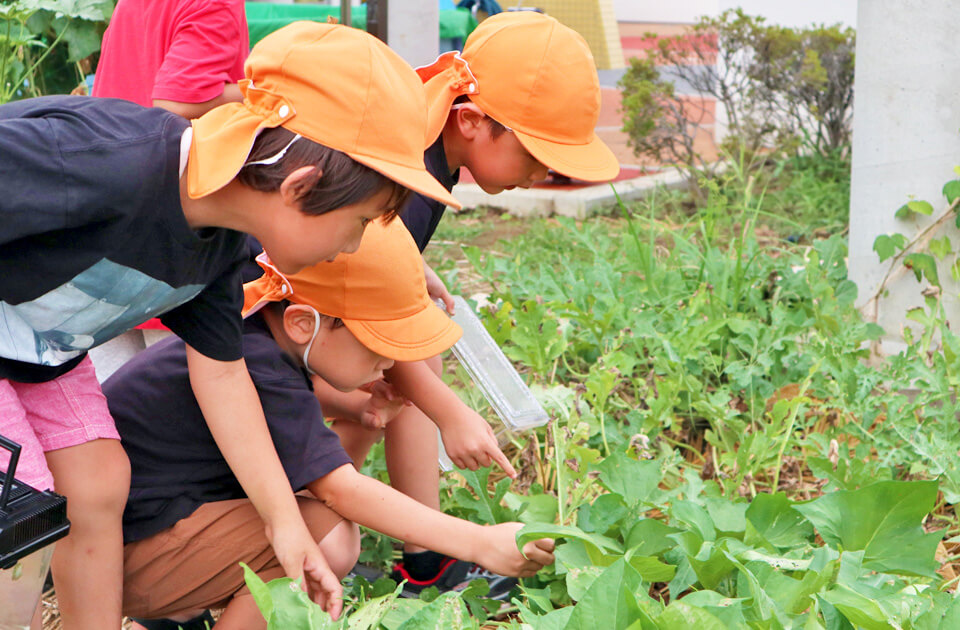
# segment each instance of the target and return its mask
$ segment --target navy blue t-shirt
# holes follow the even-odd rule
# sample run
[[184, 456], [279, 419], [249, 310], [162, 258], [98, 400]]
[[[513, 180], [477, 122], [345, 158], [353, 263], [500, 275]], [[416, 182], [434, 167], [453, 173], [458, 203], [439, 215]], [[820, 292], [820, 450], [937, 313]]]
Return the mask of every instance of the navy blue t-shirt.
[[[102, 385], [131, 465], [131, 489], [123, 517], [124, 542], [142, 540], [177, 523], [205, 503], [246, 497], [243, 490], [216, 445], [191, 390], [183, 341], [171, 337], [138, 354]], [[293, 490], [299, 490], [343, 465], [351, 463], [336, 434], [325, 425], [320, 405], [313, 392], [311, 382], [300, 366], [278, 346], [259, 313], [244, 321], [243, 354], [264, 410], [270, 434]]]
[[[412, 235], [421, 253], [425, 249], [436, 229], [447, 207], [444, 203], [414, 192], [402, 213], [401, 217], [405, 225]], [[451, 175], [443, 146], [442, 134], [433, 145], [427, 149], [424, 155], [425, 166], [430, 174], [436, 179], [450, 192], [459, 179], [459, 169]]]
[[240, 269], [248, 254], [243, 233], [219, 228], [195, 230], [188, 226], [180, 200], [181, 143], [190, 122], [165, 110], [142, 107], [124, 100], [55, 95], [0, 105], [0, 283], [0, 377], [23, 382], [47, 382], [73, 368], [90, 349], [155, 316], [200, 353], [220, 361], [242, 358], [240, 312], [242, 305]]

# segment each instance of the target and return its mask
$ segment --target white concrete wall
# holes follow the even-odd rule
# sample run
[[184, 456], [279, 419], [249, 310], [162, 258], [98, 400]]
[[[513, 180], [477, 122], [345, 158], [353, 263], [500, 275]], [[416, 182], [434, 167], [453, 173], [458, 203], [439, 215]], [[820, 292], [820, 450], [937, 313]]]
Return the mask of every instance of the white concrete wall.
[[660, 0], [613, 0], [618, 21], [635, 22], [691, 23], [703, 15], [715, 15], [726, 9], [740, 7], [749, 14], [765, 16], [769, 21], [787, 26], [803, 26], [813, 23], [831, 24], [839, 22], [849, 26], [856, 26], [857, 0], [804, 0], [800, 2], [793, 0], [675, 0], [671, 3]]
[[[912, 196], [933, 203], [935, 216], [947, 207], [941, 191], [945, 181], [955, 178], [952, 168], [960, 162], [960, 90], [954, 78], [960, 75], [960, 57], [957, 53], [955, 25], [960, 22], [960, 4], [938, 0], [870, 0], [859, 5], [856, 65], [850, 231], [849, 275], [859, 286], [861, 304], [874, 293], [888, 266], [880, 264], [871, 246], [879, 234], [898, 232], [910, 236], [930, 222], [926, 219], [896, 220], [893, 212]], [[890, 287], [890, 297], [880, 303], [880, 322], [892, 340], [897, 337], [907, 308], [921, 304], [920, 286], [911, 273]], [[946, 308], [953, 317], [954, 330], [960, 322], [956, 286], [946, 291]], [[960, 243], [955, 227], [947, 230], [955, 247]], [[951, 277], [944, 264], [939, 274], [942, 281]]]
[[671, 2], [665, 2], [661, 0], [614, 0], [614, 9], [618, 21], [635, 22], [674, 23], [693, 23], [702, 15], [713, 15], [717, 13], [719, 4], [718, 0], [675, 0]]
[[387, 37], [389, 46], [414, 67], [425, 65], [433, 62], [439, 54], [439, 6], [437, 0], [389, 0], [388, 5], [388, 30]]

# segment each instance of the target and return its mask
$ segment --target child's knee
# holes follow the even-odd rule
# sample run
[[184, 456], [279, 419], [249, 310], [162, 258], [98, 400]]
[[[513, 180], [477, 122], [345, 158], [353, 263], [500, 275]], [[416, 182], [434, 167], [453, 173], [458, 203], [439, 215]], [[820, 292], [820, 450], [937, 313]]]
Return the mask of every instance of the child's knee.
[[[47, 452], [47, 459], [54, 476], [57, 491], [66, 496], [71, 519], [122, 514], [129, 494], [131, 470], [129, 460], [119, 442], [115, 440], [98, 440], [96, 448], [87, 448], [91, 453], [76, 452], [67, 454], [57, 451]], [[88, 460], [77, 467], [78, 457], [86, 458], [90, 456], [96, 462], [92, 466]], [[79, 446], [82, 448], [96, 443], [92, 442]]]
[[301, 513], [308, 528], [320, 546], [332, 571], [342, 580], [357, 562], [360, 551], [360, 532], [356, 524], [343, 518], [319, 500], [303, 497], [298, 497]]
[[319, 542], [332, 571], [342, 580], [347, 576], [358, 560], [361, 548], [359, 527], [351, 521], [342, 520]]

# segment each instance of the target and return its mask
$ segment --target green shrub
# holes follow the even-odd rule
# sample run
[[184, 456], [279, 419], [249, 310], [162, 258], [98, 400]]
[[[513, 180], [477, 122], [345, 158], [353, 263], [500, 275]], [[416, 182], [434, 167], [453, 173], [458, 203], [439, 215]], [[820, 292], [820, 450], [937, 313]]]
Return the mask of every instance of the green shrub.
[[0, 104], [13, 100], [48, 94], [69, 92], [82, 82], [85, 73], [79, 64], [99, 51], [101, 39], [114, 5], [113, 0], [8, 0], [0, 3]]
[[[723, 148], [728, 154], [746, 156], [746, 161], [758, 167], [764, 161], [753, 158], [813, 152], [825, 157], [846, 152], [850, 137], [853, 93], [854, 31], [836, 26], [817, 26], [795, 29], [764, 24], [764, 18], [748, 16], [738, 9], [726, 11], [716, 18], [704, 17], [684, 35], [662, 38], [647, 36], [656, 42], [646, 60], [634, 59], [621, 81], [623, 126], [635, 154], [680, 167], [694, 185], [702, 175], [713, 176], [717, 171], [694, 148], [694, 139], [701, 133], [712, 133], [713, 113], [706, 103], [715, 102], [717, 113], [724, 112], [728, 128]], [[674, 81], [680, 81], [691, 89], [690, 98], [677, 98]]]

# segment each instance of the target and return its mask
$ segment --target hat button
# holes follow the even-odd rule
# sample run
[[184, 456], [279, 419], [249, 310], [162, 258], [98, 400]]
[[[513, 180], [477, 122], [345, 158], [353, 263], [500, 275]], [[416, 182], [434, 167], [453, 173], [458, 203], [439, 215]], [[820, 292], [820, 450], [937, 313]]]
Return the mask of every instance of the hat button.
[[278, 109], [277, 113], [280, 118], [285, 118], [289, 113], [289, 108], [287, 105], [283, 105]]

